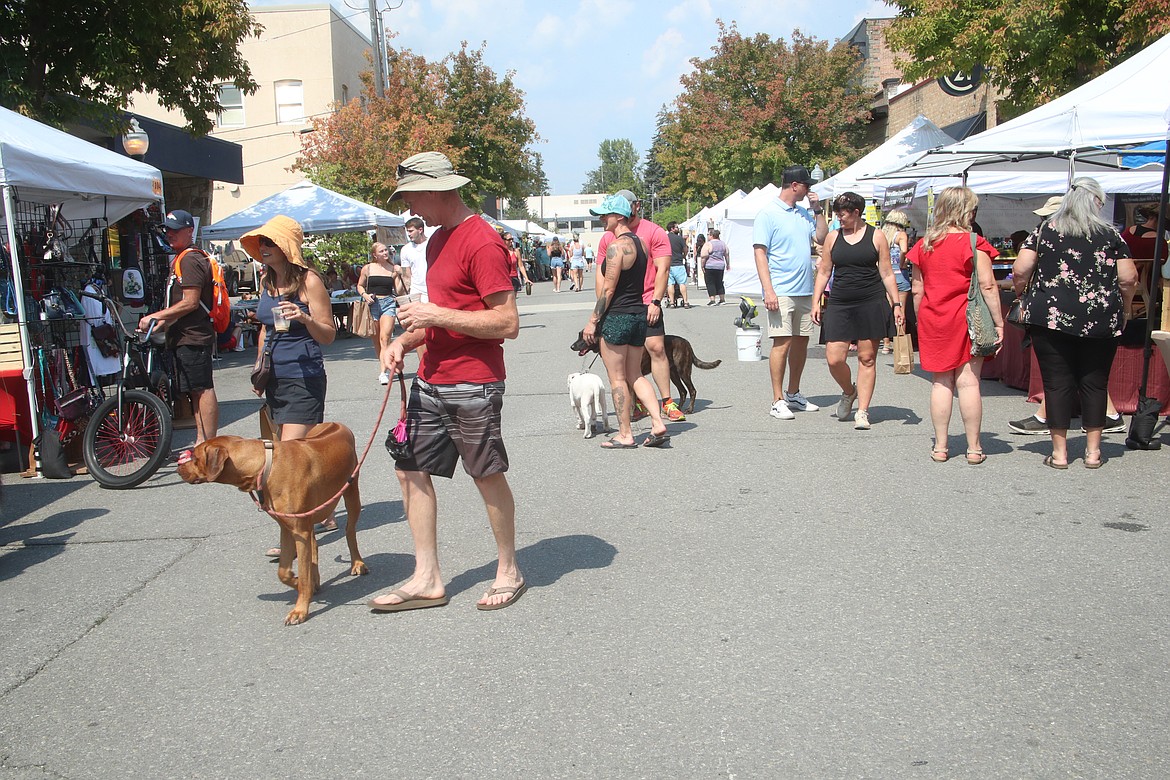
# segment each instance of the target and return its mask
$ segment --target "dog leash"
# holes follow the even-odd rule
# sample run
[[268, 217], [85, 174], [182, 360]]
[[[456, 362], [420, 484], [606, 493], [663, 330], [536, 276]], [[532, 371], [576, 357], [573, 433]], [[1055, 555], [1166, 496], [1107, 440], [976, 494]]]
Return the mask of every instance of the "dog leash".
[[[360, 457], [358, 464], [337, 493], [315, 508], [299, 513], [286, 513], [278, 512], [263, 504], [267, 503], [265, 489], [268, 476], [271, 472], [273, 455], [273, 442], [265, 441], [266, 467], [257, 475], [256, 486], [249, 494], [260, 511], [264, 511], [275, 519], [300, 519], [312, 516], [341, 497], [358, 475], [366, 457], [378, 433], [393, 385], [388, 383], [370, 439]], [[403, 390], [403, 407], [405, 407], [405, 387], [401, 372], [399, 372], [399, 380]]]

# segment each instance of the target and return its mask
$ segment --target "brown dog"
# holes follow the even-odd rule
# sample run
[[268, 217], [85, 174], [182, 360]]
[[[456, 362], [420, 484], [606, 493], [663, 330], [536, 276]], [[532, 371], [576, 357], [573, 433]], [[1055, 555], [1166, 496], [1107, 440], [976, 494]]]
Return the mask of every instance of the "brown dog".
[[[279, 580], [298, 591], [296, 603], [285, 619], [286, 625], [301, 624], [307, 617], [311, 597], [319, 586], [318, 549], [313, 525], [329, 518], [338, 500], [328, 500], [340, 490], [358, 466], [352, 430], [338, 423], [326, 423], [314, 426], [304, 439], [274, 443], [271, 469], [264, 488], [266, 507], [276, 513], [297, 514], [321, 507], [307, 518], [274, 517], [281, 526], [281, 550], [278, 572]], [[183, 480], [192, 484], [214, 482], [233, 485], [243, 491], [256, 490], [258, 476], [265, 470], [265, 441], [234, 436], [220, 436], [197, 445], [188, 457], [182, 456], [177, 470]], [[356, 475], [342, 493], [347, 513], [346, 536], [352, 563], [350, 575], [365, 575], [369, 571], [357, 548], [356, 527], [361, 508], [358, 480]], [[291, 571], [295, 552], [298, 577]]]
[[[692, 367], [708, 370], [713, 369], [721, 364], [721, 360], [710, 362], [702, 361], [697, 358], [689, 341], [684, 337], [667, 334], [665, 338], [665, 350], [669, 365], [670, 379], [678, 391], [679, 397], [677, 402], [681, 410], [690, 395], [689, 407], [682, 410], [686, 413], [693, 412], [696, 399], [696, 390], [692, 382]], [[583, 332], [579, 332], [577, 340], [569, 347], [582, 356], [591, 351], [596, 353], [599, 349], [597, 340], [591, 345], [586, 343], [583, 337]], [[649, 353], [643, 353], [641, 368], [642, 376], [651, 372], [651, 359]]]

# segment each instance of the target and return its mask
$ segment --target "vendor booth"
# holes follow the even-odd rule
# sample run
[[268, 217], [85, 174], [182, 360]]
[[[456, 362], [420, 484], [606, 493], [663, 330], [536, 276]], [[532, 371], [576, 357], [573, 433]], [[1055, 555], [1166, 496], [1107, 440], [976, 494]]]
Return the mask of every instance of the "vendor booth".
[[402, 235], [400, 240], [390, 242], [402, 244], [405, 240], [403, 217], [378, 208], [309, 182], [304, 181], [204, 228], [201, 232], [201, 239], [207, 241], [224, 241], [238, 238], [249, 231], [259, 228], [274, 216], [285, 215], [297, 221], [305, 234], [341, 233], [386, 228]]
[[[99, 372], [86, 362], [90, 312], [72, 303], [88, 285], [108, 282], [117, 291], [122, 273], [112, 274], [124, 258], [136, 262], [151, 252], [149, 226], [140, 211], [145, 207], [157, 208], [163, 197], [161, 171], [0, 107], [0, 187], [3, 199], [3, 233], [0, 275], [4, 312], [0, 348], [12, 353], [0, 356], [0, 378], [7, 398], [0, 398], [0, 407], [12, 408], [13, 429], [0, 434], [15, 433], [26, 442], [39, 434], [39, 413], [52, 414], [56, 381], [45, 382], [44, 357], [47, 352], [66, 362], [80, 385]], [[124, 230], [115, 224], [128, 216]]]

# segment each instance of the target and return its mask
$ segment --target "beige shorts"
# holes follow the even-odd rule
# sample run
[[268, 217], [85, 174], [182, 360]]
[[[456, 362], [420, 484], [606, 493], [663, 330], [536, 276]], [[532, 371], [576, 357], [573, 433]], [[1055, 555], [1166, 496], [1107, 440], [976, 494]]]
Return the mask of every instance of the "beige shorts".
[[813, 329], [813, 323], [811, 317], [812, 295], [791, 297], [785, 296], [778, 296], [778, 310], [774, 311], [768, 310], [768, 337], [811, 336]]

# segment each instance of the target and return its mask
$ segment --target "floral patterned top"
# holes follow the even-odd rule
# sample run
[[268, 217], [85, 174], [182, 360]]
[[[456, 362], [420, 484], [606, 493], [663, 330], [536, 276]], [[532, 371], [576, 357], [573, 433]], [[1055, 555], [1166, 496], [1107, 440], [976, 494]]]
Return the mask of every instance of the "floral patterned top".
[[1118, 282], [1117, 259], [1130, 257], [1129, 248], [1115, 230], [1097, 231], [1087, 237], [1064, 235], [1045, 222], [1026, 239], [1021, 248], [1037, 252], [1036, 265], [1022, 302], [1022, 319], [1025, 323], [1085, 338], [1109, 338], [1119, 336], [1124, 328], [1124, 303]]

